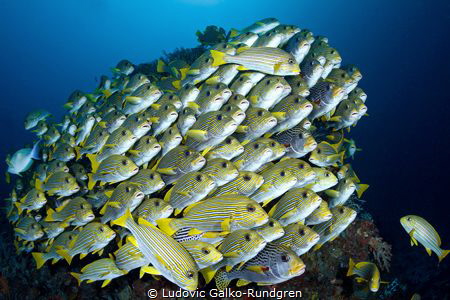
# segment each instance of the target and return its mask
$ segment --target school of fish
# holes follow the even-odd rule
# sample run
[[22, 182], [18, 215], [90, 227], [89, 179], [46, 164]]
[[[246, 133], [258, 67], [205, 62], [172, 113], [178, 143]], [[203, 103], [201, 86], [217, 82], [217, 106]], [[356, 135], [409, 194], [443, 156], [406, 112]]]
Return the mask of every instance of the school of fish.
[[[343, 64], [339, 52], [329, 44], [328, 39], [293, 25], [284, 25], [274, 18], [266, 18], [240, 30], [231, 29], [226, 43], [211, 46], [193, 62], [158, 60], [153, 74], [143, 74], [129, 60], [122, 60], [113, 68], [111, 77], [102, 76], [97, 89], [88, 93], [76, 89], [64, 105], [68, 112], [59, 123], [50, 122], [51, 114], [44, 110], [33, 111], [25, 119], [25, 129], [35, 132], [37, 140], [32, 148], [21, 149], [7, 158], [8, 168], [7, 181], [14, 173], [16, 180], [11, 193], [8, 217], [14, 228], [17, 241], [33, 256], [39, 269], [48, 262], [66, 261], [69, 266], [78, 254], [82, 265], [84, 257], [98, 255], [98, 259], [80, 269], [69, 270], [79, 283], [101, 281], [103, 286], [135, 269], [143, 276], [163, 277], [185, 290], [194, 290], [213, 280], [220, 289], [225, 289], [234, 278], [239, 286], [249, 284], [270, 285], [286, 281], [309, 271], [301, 257], [338, 237], [356, 218], [357, 213], [345, 204], [353, 196], [360, 197], [369, 185], [362, 184], [349, 163], [359, 149], [353, 140], [344, 136], [367, 112], [366, 93], [357, 85], [363, 76], [357, 67]], [[355, 274], [367, 281], [372, 291], [378, 289], [380, 274], [375, 264], [351, 262], [349, 276]], [[440, 240], [422, 237], [427, 227], [419, 227], [407, 225], [412, 241], [418, 241], [442, 257], [446, 252], [438, 247]], [[408, 218], [402, 223], [406, 229]]]

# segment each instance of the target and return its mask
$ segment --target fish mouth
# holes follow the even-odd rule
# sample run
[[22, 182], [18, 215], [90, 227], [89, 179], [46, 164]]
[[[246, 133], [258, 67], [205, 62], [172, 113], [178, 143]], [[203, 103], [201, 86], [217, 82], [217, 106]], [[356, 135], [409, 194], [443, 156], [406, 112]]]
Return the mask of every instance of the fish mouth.
[[137, 173], [139, 171], [139, 167], [137, 167], [132, 170], [133, 173]]
[[150, 124], [146, 123], [148, 124], [145, 124], [141, 127], [146, 129], [149, 128], [150, 128]]
[[90, 222], [90, 221], [94, 220], [95, 216], [96, 215], [91, 214], [86, 217], [86, 221]]
[[320, 237], [321, 236], [317, 234], [313, 236], [309, 239], [310, 244], [311, 243], [317, 243], [315, 242], [319, 241]]
[[274, 116], [272, 119], [271, 117], [268, 121], [268, 123], [275, 123], [276, 125], [277, 121], [277, 120]]
[[169, 114], [171, 115], [169, 116], [174, 117], [178, 117], [178, 113], [177, 112], [173, 112]]
[[308, 103], [309, 104], [306, 104], [304, 108], [307, 109], [312, 109], [313, 108], [312, 104]]
[[289, 274], [292, 276], [297, 276], [302, 275], [305, 271], [305, 265], [301, 264], [299, 264], [295, 266], [289, 271]]
[[144, 193], [140, 192], [136, 194], [136, 198], [139, 199], [145, 198], [143, 197], [145, 196]]

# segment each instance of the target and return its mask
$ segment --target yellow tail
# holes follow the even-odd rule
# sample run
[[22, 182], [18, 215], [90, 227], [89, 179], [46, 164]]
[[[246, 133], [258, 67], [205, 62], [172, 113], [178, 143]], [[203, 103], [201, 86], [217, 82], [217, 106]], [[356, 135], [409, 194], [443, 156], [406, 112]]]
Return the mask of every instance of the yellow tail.
[[352, 259], [351, 257], [349, 260], [349, 268], [347, 274], [347, 276], [351, 276], [353, 275], [353, 271], [355, 264], [353, 260]]
[[81, 274], [72, 272], [69, 273], [73, 276], [73, 277], [77, 279], [79, 287], [81, 284], [82, 280], [80, 278]]
[[441, 255], [439, 257], [439, 262], [441, 262], [450, 252], [450, 250], [443, 250]]
[[158, 73], [162, 73], [165, 72], [164, 67], [165, 67], [165, 63], [161, 60], [158, 60], [157, 63], [157, 71]]
[[204, 268], [206, 269], [201, 270], [201, 272], [203, 276], [204, 277], [207, 284], [212, 281], [212, 280], [216, 274], [217, 270], [213, 270], [211, 267]]
[[93, 179], [93, 175], [94, 174], [90, 173], [88, 175], [88, 190], [92, 190], [94, 187], [96, 183], [97, 182]]
[[47, 222], [57, 221], [57, 219], [56, 221], [54, 217], [55, 211], [51, 208], [50, 207], [47, 211], [47, 215], [45, 219], [43, 220]]
[[369, 185], [367, 184], [358, 184], [357, 187], [357, 192], [358, 198], [361, 198], [362, 194], [369, 188]]
[[72, 256], [70, 255], [69, 250], [63, 249], [58, 249], [60, 250], [56, 250], [57, 254], [64, 258], [68, 263], [70, 265], [72, 260]]
[[111, 225], [116, 225], [127, 228], [129, 227], [129, 222], [134, 220], [129, 209], [130, 208], [128, 208], [124, 215], [123, 215], [117, 219], [111, 222]]
[[171, 225], [171, 223], [175, 220], [171, 218], [162, 218], [157, 220], [156, 221], [158, 226], [162, 231], [171, 236], [172, 235], [176, 232], [176, 228], [175, 230]]
[[38, 269], [39, 269], [44, 265], [47, 260], [48, 259], [44, 257], [44, 254], [46, 253], [32, 252], [32, 255], [36, 262], [37, 268]]
[[100, 164], [96, 158], [97, 156], [93, 154], [87, 154], [87, 156], [89, 159], [91, 163], [91, 165], [92, 173], [96, 173], [98, 169], [99, 165]]
[[215, 50], [210, 50], [211, 55], [213, 59], [213, 63], [212, 64], [213, 67], [222, 65], [227, 63], [225, 59], [226, 55], [225, 53]]

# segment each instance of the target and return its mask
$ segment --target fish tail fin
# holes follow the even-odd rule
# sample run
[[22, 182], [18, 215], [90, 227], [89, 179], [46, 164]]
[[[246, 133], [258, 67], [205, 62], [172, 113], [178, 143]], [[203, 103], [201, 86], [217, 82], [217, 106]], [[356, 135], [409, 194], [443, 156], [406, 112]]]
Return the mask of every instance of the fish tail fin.
[[176, 219], [170, 218], [162, 218], [157, 220], [156, 221], [158, 226], [162, 231], [171, 236], [172, 235], [176, 232], [177, 229], [174, 226]]
[[43, 184], [41, 180], [40, 179], [36, 179], [35, 184], [35, 188], [40, 191], [43, 191], [43, 187], [42, 186]]
[[81, 152], [81, 148], [78, 146], [74, 147], [74, 148], [76, 155], [76, 159], [78, 162], [79, 158], [80, 160], [82, 156]]
[[51, 208], [50, 207], [47, 211], [47, 215], [45, 219], [44, 219], [47, 223], [47, 221], [51, 222], [52, 221], [56, 221], [55, 218], [54, 213], [55, 215], [55, 210], [54, 210]]
[[15, 203], [14, 201], [14, 205], [17, 207], [19, 215], [22, 214], [23, 208], [22, 209], [22, 204], [16, 201]]
[[96, 183], [96, 182], [93, 177], [93, 175], [94, 174], [90, 173], [88, 175], [88, 190], [92, 190], [94, 187]]
[[441, 262], [450, 252], [450, 250], [443, 250], [441, 255], [439, 257], [439, 262]]
[[129, 222], [133, 220], [134, 220], [131, 214], [130, 209], [126, 209], [128, 210], [122, 216], [115, 220], [111, 222], [111, 225], [116, 225], [127, 228], [129, 227]]
[[213, 67], [222, 65], [227, 63], [225, 59], [226, 55], [225, 53], [215, 50], [210, 50], [211, 55], [213, 59], [213, 63], [212, 64]]
[[44, 265], [47, 260], [45, 253], [36, 252], [32, 252], [32, 255], [36, 262], [37, 269], [39, 269]]
[[11, 177], [9, 172], [5, 172], [5, 180], [7, 184], [10, 184], [11, 182]]
[[157, 63], [157, 71], [158, 73], [162, 73], [166, 71], [164, 69], [165, 65], [164, 61], [160, 60], [158, 60]]
[[78, 283], [79, 287], [80, 286], [82, 281], [81, 276], [81, 274], [73, 272], [70, 272], [71, 275], [76, 279], [77, 279]]
[[346, 276], [351, 276], [353, 275], [353, 271], [355, 264], [353, 260], [351, 259], [353, 258], [349, 258], [349, 268], [347, 272]]
[[223, 270], [219, 270], [216, 275], [215, 277], [216, 285], [219, 290], [223, 290], [228, 287], [228, 286], [231, 281], [228, 277], [226, 272]]
[[212, 267], [208, 267], [204, 269], [200, 271], [201, 272], [207, 284], [212, 281], [212, 280], [216, 274], [217, 270], [218, 269], [213, 269]]
[[39, 145], [41, 141], [40, 139], [39, 141], [35, 143], [32, 149], [31, 153], [31, 157], [36, 160], [41, 160], [41, 158], [39, 154], [40, 150]]
[[278, 203], [276, 203], [270, 210], [268, 213], [268, 214], [271, 218], [274, 214]]
[[69, 250], [65, 249], [58, 249], [60, 250], [56, 250], [57, 254], [64, 258], [68, 263], [70, 266], [73, 257], [70, 255]]
[[98, 169], [100, 163], [98, 162], [97, 157], [96, 155], [92, 154], [87, 154], [87, 156], [91, 163], [92, 173], [96, 173], [96, 172]]
[[367, 184], [358, 184], [357, 187], [357, 192], [358, 198], [361, 198], [362, 194], [369, 188], [369, 185]]

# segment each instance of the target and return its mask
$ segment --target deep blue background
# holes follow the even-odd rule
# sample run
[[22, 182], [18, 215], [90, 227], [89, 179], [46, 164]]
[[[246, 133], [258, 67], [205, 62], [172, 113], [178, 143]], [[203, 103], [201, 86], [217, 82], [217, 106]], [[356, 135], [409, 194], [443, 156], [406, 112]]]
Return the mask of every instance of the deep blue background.
[[[136, 63], [147, 62], [160, 56], [163, 50], [169, 51], [181, 46], [186, 47], [196, 46], [195, 30], [214, 24], [229, 29], [233, 27], [241, 28], [261, 18], [272, 16], [287, 24], [294, 24], [330, 38], [330, 44], [339, 50], [345, 62], [359, 66], [364, 75], [361, 85], [368, 94], [369, 117], [365, 117], [351, 133], [364, 152], [357, 153], [354, 165], [361, 179], [371, 185], [364, 198], [384, 237], [394, 245], [399, 257], [406, 251], [415, 251], [425, 255], [423, 248], [409, 248], [409, 239], [397, 220], [405, 214], [419, 214], [429, 220], [442, 235], [444, 248], [450, 249], [449, 198], [450, 80], [449, 35], [450, 5], [444, 2], [421, 0], [397, 1], [354, 0], [350, 1], [267, 1], [260, 0], [244, 1], [211, 0], [121, 1], [117, 0], [13, 1], [0, 0], [0, 135], [1, 139], [0, 156], [31, 142], [32, 135], [23, 130], [23, 119], [26, 113], [36, 108], [45, 108], [59, 118], [63, 112], [62, 106], [69, 94], [76, 88], [90, 92], [96, 85], [96, 78], [105, 73], [121, 59], [126, 58]], [[9, 191], [2, 182], [2, 197]], [[437, 259], [433, 257], [428, 260], [435, 265]], [[6, 165], [2, 162], [2, 174]]]

